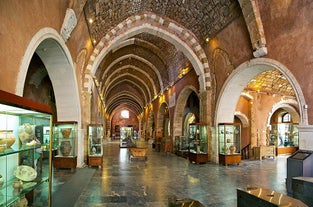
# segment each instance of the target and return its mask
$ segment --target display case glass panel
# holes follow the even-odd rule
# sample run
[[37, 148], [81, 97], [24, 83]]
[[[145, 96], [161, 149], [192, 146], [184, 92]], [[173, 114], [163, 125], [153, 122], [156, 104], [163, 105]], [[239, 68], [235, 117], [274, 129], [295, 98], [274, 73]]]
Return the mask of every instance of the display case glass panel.
[[219, 124], [218, 127], [218, 132], [219, 150], [219, 154], [236, 154], [236, 153], [240, 154], [241, 146], [241, 129], [240, 124], [232, 123], [228, 123], [230, 124]]
[[[31, 197], [31, 200], [27, 201], [29, 206], [36, 206], [35, 200], [38, 195], [34, 192], [36, 188], [47, 190], [39, 196], [48, 203], [44, 204], [50, 207], [51, 195], [51, 142], [44, 143], [43, 136], [35, 130], [39, 127], [45, 126], [50, 129], [52, 116], [51, 117], [50, 107], [1, 91], [0, 92], [0, 206], [20, 206], [22, 201]], [[43, 156], [43, 148], [49, 152], [45, 158]]]
[[207, 153], [208, 144], [207, 139], [207, 129], [205, 125], [199, 124], [190, 124], [189, 127], [189, 151], [195, 153]]
[[298, 147], [299, 143], [299, 138], [298, 125], [290, 123], [281, 123], [279, 124], [272, 124], [270, 128], [269, 143], [269, 145], [273, 145], [279, 148], [280, 147]]
[[77, 155], [77, 122], [73, 121], [68, 121], [70, 122], [55, 122], [53, 125], [54, 147], [55, 145], [58, 151], [56, 157], [76, 157]]
[[103, 154], [103, 148], [102, 144], [103, 136], [103, 125], [101, 124], [92, 124], [88, 125], [88, 156], [102, 156]]
[[133, 135], [133, 127], [121, 127], [120, 130], [120, 147], [132, 147], [136, 146], [136, 145]]

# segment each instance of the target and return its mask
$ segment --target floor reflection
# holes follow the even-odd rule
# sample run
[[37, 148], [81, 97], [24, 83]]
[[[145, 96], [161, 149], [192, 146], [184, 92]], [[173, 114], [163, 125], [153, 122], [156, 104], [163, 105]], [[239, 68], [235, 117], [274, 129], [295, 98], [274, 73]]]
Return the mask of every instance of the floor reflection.
[[202, 164], [192, 164], [188, 160], [170, 153], [154, 152], [150, 145], [147, 154], [148, 158], [146, 161], [140, 160], [129, 160], [127, 148], [120, 148], [118, 142], [109, 142], [104, 144], [104, 159], [102, 168], [96, 170], [89, 184], [84, 188], [75, 205], [77, 207], [84, 206], [127, 207], [132, 206], [163, 207], [168, 206], [168, 202], [169, 198], [189, 198], [197, 200], [206, 206], [231, 207], [237, 205], [236, 192], [236, 188], [259, 187], [267, 188], [286, 194], [285, 177], [286, 179], [286, 160], [287, 156], [280, 156], [275, 159], [265, 159], [261, 161], [243, 161], [239, 166], [235, 165], [231, 165], [226, 167], [212, 163]]

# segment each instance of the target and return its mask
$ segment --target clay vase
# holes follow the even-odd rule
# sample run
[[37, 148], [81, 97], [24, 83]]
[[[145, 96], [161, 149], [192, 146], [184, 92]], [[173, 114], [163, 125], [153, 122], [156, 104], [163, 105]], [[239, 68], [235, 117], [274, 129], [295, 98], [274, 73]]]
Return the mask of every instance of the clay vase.
[[15, 135], [13, 134], [13, 130], [0, 130], [0, 146], [2, 146], [8, 148], [9, 148], [14, 144], [15, 140]]
[[72, 128], [65, 128], [61, 129], [61, 132], [63, 136], [63, 138], [69, 138], [72, 130]]
[[24, 197], [26, 196], [22, 196], [16, 203], [16, 207], [27, 207], [28, 205], [28, 200]]
[[62, 141], [60, 147], [60, 151], [63, 156], [69, 156], [72, 148], [71, 142], [69, 141]]
[[18, 181], [14, 181], [12, 184], [12, 185], [15, 190], [19, 190], [23, 188], [23, 182], [20, 180], [16, 180]]
[[2, 175], [0, 173], [0, 189], [4, 184], [4, 179]]
[[230, 154], [232, 154], [236, 151], [236, 147], [233, 145], [232, 144], [229, 148], [230, 152]]

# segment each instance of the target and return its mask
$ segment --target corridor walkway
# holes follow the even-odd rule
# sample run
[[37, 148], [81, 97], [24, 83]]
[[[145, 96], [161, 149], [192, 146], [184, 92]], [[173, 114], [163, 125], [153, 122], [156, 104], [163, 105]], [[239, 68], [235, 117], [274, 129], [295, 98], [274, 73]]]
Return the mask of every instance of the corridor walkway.
[[93, 207], [97, 206], [114, 207], [122, 207], [127, 206], [138, 207], [142, 206], [153, 207], [166, 207], [168, 203], [168, 198], [175, 196], [178, 198], [191, 198], [199, 201], [206, 206], [215, 207], [236, 207], [236, 189], [256, 186], [273, 189], [278, 192], [286, 194], [285, 182], [286, 174], [286, 160], [287, 156], [281, 156], [275, 159], [266, 159], [262, 161], [244, 161], [239, 166], [235, 165], [227, 167], [211, 163], [198, 165], [199, 164], [192, 164], [186, 159], [170, 154], [159, 152], [155, 152], [149, 145], [148, 157], [147, 161], [129, 160], [126, 148], [119, 148], [118, 142], [106, 143], [104, 149], [104, 161], [102, 169], [96, 169], [89, 183], [82, 191], [75, 205], [77, 207]]

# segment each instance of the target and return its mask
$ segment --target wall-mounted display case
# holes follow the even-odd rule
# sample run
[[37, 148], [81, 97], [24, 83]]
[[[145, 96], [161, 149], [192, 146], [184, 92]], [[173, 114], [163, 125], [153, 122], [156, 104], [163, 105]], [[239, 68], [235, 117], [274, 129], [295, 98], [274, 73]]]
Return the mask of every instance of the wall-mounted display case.
[[[51, 122], [52, 118], [50, 106], [43, 105], [35, 102], [0, 90], [0, 206], [21, 206], [26, 203], [30, 206], [36, 206], [36, 199], [39, 195], [35, 193], [35, 189], [43, 189], [49, 192], [40, 194], [40, 198], [46, 201], [44, 205], [51, 206], [51, 176], [52, 172], [51, 161], [52, 149], [51, 142], [42, 143], [43, 141], [36, 134], [35, 130], [37, 126], [45, 126], [51, 129]], [[43, 159], [42, 147], [44, 147], [49, 153]]]
[[291, 154], [298, 150], [299, 142], [299, 137], [298, 126], [297, 124], [289, 123], [281, 123], [277, 124], [271, 124], [270, 126], [269, 145], [271, 146], [275, 146], [276, 148], [276, 153], [279, 154]]
[[190, 124], [189, 127], [189, 140], [188, 138], [189, 144], [189, 158], [190, 162], [200, 163], [204, 163], [208, 162], [208, 155], [207, 151], [208, 147], [207, 136], [207, 126], [199, 123], [195, 124]]
[[88, 137], [88, 166], [97, 166], [100, 168], [101, 168], [103, 160], [103, 142], [102, 144], [103, 138], [103, 125], [101, 124], [92, 124], [88, 125], [87, 135]]
[[233, 164], [237, 164], [239, 165], [241, 161], [241, 128], [240, 124], [234, 123], [222, 123], [218, 125], [218, 136], [219, 158], [219, 162], [224, 165]]
[[77, 131], [77, 122], [75, 121], [68, 121], [66, 122], [55, 122], [53, 125], [53, 139], [54, 143], [57, 147], [57, 154], [53, 159], [53, 164], [54, 168], [58, 169], [59, 168], [69, 168], [72, 170], [76, 168], [77, 164], [77, 142], [78, 138]]

